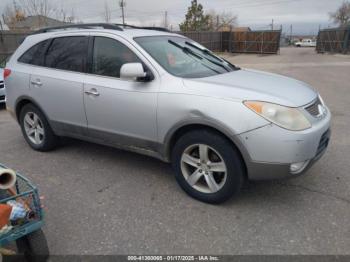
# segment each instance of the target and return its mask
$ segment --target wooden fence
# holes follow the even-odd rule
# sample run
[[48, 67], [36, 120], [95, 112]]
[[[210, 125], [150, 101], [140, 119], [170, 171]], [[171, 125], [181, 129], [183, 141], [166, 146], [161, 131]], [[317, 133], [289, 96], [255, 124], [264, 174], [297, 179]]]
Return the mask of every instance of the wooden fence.
[[222, 33], [220, 32], [177, 32], [201, 44], [210, 50], [216, 52], [221, 52], [223, 48], [222, 43], [223, 45], [222, 37]]
[[[215, 52], [249, 53], [270, 54], [274, 54], [279, 53], [281, 32], [279, 29], [274, 31], [260, 31], [238, 32], [179, 32], [179, 33], [188, 37], [201, 44], [211, 50]], [[30, 32], [4, 31], [0, 31], [0, 61], [1, 61], [13, 53], [23, 40]]]
[[22, 42], [27, 35], [29, 34], [28, 32], [18, 31], [0, 31], [0, 61], [1, 61], [5, 59], [13, 53]]
[[331, 53], [343, 53], [345, 54], [350, 52], [350, 27], [346, 28], [336, 28], [320, 30], [317, 40], [317, 45], [316, 49], [318, 53], [330, 52]]
[[179, 32], [179, 33], [188, 37], [201, 44], [207, 48], [215, 52], [249, 53], [270, 54], [278, 54], [280, 47], [281, 30], [275, 30], [273, 31], [260, 31], [238, 32]]

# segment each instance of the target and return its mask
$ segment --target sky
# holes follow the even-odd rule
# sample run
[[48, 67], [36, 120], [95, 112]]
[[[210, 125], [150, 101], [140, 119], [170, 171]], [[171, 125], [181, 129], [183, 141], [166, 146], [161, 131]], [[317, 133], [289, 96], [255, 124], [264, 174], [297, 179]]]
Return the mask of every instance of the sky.
[[[266, 29], [271, 28], [272, 18], [274, 21], [274, 28], [278, 28], [282, 26], [284, 32], [288, 34], [293, 24], [293, 33], [298, 34], [313, 34], [317, 33], [320, 27], [325, 28], [334, 26], [329, 18], [329, 12], [335, 11], [341, 4], [344, 0], [198, 0], [204, 7], [205, 11], [215, 10], [218, 14], [224, 11], [231, 12], [238, 16], [238, 24], [241, 26], [249, 26], [254, 29]], [[130, 24], [151, 26], [154, 25], [160, 25], [164, 20], [165, 12], [168, 12], [168, 21], [174, 30], [178, 29], [178, 24], [183, 21], [188, 7], [192, 0], [126, 0], [126, 22]], [[48, 0], [58, 9], [63, 9], [70, 14], [73, 10], [75, 15], [80, 21], [87, 22], [104, 22], [104, 14], [105, 4], [106, 2], [111, 10], [112, 22], [121, 22], [121, 11], [118, 4], [119, 0]], [[14, 0], [0, 0], [0, 15], [7, 4], [11, 4]], [[19, 2], [24, 0], [16, 0]]]

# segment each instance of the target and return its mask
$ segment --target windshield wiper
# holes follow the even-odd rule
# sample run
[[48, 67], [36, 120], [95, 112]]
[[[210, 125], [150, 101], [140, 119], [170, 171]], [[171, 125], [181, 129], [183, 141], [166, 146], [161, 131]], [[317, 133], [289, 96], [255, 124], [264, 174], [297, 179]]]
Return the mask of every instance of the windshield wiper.
[[[206, 58], [204, 57], [203, 57], [195, 52], [189, 48], [183, 46], [171, 40], [168, 40], [169, 43], [177, 47], [183, 51], [184, 52], [190, 54], [200, 60], [202, 60]], [[216, 70], [203, 63], [202, 63], [204, 66], [217, 73], [218, 74], [220, 74], [221, 73]], [[214, 65], [216, 63], [215, 61]], [[226, 67], [225, 69], [227, 70]]]
[[[190, 42], [186, 41], [185, 43], [190, 46], [194, 48], [211, 57], [222, 63], [223, 62], [225, 62], [234, 70], [239, 70], [240, 68], [236, 66], [224, 59], [220, 58], [215, 55], [210, 51], [207, 49], [203, 49]], [[209, 60], [214, 63], [216, 62]], [[222, 64], [220, 65], [224, 66]]]
[[168, 40], [169, 43], [181, 49], [186, 53], [190, 53], [192, 55], [197, 57], [197, 58], [202, 60], [204, 58], [198, 54], [197, 53], [193, 51], [189, 48], [182, 46], [181, 45], [177, 43], [172, 40]]
[[196, 49], [209, 56], [215, 59], [220, 62], [223, 62], [223, 60], [212, 54], [209, 50], [205, 49], [203, 49], [190, 42], [187, 41], [184, 43]]
[[216, 65], [223, 68], [224, 69], [228, 72], [230, 72], [227, 67], [223, 64], [223, 60], [222, 60], [214, 55], [208, 50], [204, 49], [202, 49], [191, 43], [186, 41], [185, 44], [186, 44], [199, 50], [205, 54], [210, 56], [211, 57], [215, 58], [215, 59], [220, 62], [213, 61], [213, 60], [206, 57], [203, 57], [203, 58]]

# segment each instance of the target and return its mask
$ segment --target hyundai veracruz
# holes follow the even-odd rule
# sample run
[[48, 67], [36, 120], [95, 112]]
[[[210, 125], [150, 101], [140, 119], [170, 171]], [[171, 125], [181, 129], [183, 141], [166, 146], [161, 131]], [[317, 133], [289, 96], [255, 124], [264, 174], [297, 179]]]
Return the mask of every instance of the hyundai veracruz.
[[217, 56], [206, 48], [183, 36], [164, 31], [107, 24], [89, 24], [42, 30], [26, 38], [7, 64], [4, 73], [7, 92], [7, 110], [19, 121], [25, 140], [34, 150], [47, 151], [54, 149], [61, 136], [71, 137], [141, 153], [172, 163], [178, 183], [191, 196], [207, 203], [221, 203], [239, 192], [245, 180], [261, 180], [286, 178], [300, 175], [321, 158], [329, 143], [331, 114], [318, 92], [305, 83], [279, 75], [240, 68]]

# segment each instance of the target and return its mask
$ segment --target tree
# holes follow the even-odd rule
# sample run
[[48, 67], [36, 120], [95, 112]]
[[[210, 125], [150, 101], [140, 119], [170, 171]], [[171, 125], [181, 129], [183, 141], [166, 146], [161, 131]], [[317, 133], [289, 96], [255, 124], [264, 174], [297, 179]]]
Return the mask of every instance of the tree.
[[179, 25], [181, 31], [208, 31], [210, 28], [210, 16], [204, 14], [203, 6], [200, 4], [198, 4], [197, 0], [192, 0], [191, 5], [188, 9], [188, 11], [186, 15], [185, 21]]
[[219, 21], [220, 25], [218, 26], [223, 27], [228, 27], [235, 26], [237, 23], [238, 17], [231, 12], [222, 12], [219, 16]]
[[62, 8], [62, 9], [57, 12], [56, 17], [57, 20], [68, 23], [74, 23], [76, 19], [74, 9], [72, 9], [70, 14], [68, 15], [65, 9]]
[[21, 7], [23, 8], [28, 15], [33, 16], [42, 16], [49, 17], [53, 15], [57, 12], [56, 8], [55, 7], [50, 0], [20, 0]]
[[111, 11], [110, 9], [107, 1], [105, 1], [104, 10], [104, 14], [105, 22], [108, 23], [111, 21]]
[[335, 12], [331, 13], [330, 14], [330, 18], [337, 24], [341, 26], [345, 26], [350, 25], [350, 2], [348, 1], [344, 1], [342, 4]]
[[63, 8], [59, 9], [51, 2], [54, 0], [13, 0], [12, 4], [6, 6], [2, 15], [4, 21], [10, 28], [18, 22], [24, 20], [28, 16], [39, 16], [38, 27], [46, 26], [46, 21], [45, 17], [54, 17], [59, 20], [63, 22], [72, 23], [76, 20], [73, 8], [69, 15]]
[[209, 20], [209, 24], [210, 30], [217, 31], [224, 28], [228, 28], [236, 26], [238, 18], [238, 16], [233, 14], [232, 12], [225, 12], [225, 11], [219, 14], [214, 11], [216, 10], [212, 10], [208, 12]]
[[24, 10], [15, 2], [17, 1], [13, 1], [13, 3], [6, 6], [2, 15], [3, 17], [4, 23], [6, 23], [9, 27], [17, 22], [22, 21], [26, 18], [26, 14]]

